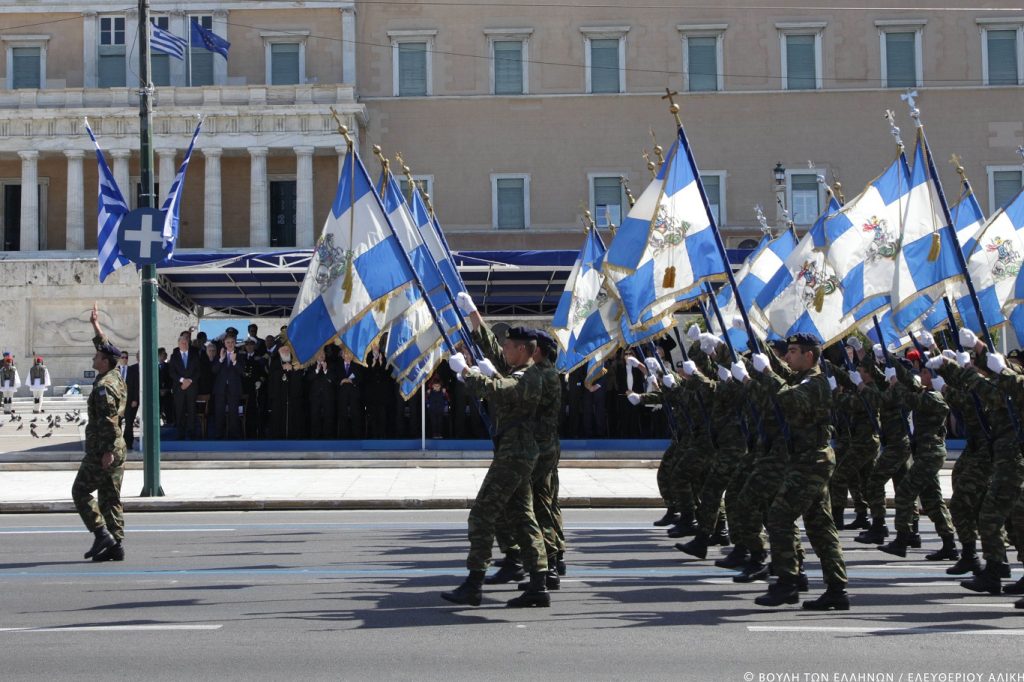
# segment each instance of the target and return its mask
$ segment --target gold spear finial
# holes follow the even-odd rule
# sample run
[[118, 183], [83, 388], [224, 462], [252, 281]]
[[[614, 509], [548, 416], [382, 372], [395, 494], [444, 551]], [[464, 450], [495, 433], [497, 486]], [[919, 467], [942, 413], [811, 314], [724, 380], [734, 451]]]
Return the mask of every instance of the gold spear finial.
[[351, 137], [347, 126], [343, 124], [337, 112], [334, 107], [330, 107], [331, 114], [337, 125], [337, 132], [345, 138], [347, 145], [350, 150], [354, 145], [353, 137]]
[[676, 96], [680, 93], [671, 90], [666, 87], [666, 95], [661, 98], [666, 99], [670, 102], [670, 111], [674, 116], [677, 126], [681, 128], [682, 124], [679, 114], [680, 109], [679, 105], [674, 102], [674, 96]]
[[657, 176], [657, 165], [651, 158], [645, 147], [642, 151], [642, 155], [647, 163], [647, 167], [653, 178]]
[[842, 184], [837, 180], [832, 184], [831, 189], [834, 195], [839, 201], [841, 204], [845, 204], [845, 197], [842, 191]]
[[665, 160], [664, 156], [664, 152], [663, 148], [659, 145], [655, 145], [653, 150], [658, 160], [658, 164], [663, 165]]
[[625, 192], [627, 200], [631, 208], [635, 205], [636, 201], [635, 197], [632, 194], [629, 187], [626, 178], [623, 176], [619, 176], [620, 184], [623, 188]]
[[581, 217], [584, 226], [585, 232], [589, 232], [590, 230], [594, 228], [594, 223], [591, 212], [585, 208]]
[[962, 159], [957, 153], [953, 153], [950, 158], [950, 162], [954, 167], [956, 171], [963, 181], [965, 178], [965, 170], [962, 164]]
[[390, 163], [387, 157], [383, 153], [381, 147], [378, 145], [373, 145], [372, 150], [374, 155], [377, 156], [382, 166], [383, 171], [386, 175], [390, 175]]

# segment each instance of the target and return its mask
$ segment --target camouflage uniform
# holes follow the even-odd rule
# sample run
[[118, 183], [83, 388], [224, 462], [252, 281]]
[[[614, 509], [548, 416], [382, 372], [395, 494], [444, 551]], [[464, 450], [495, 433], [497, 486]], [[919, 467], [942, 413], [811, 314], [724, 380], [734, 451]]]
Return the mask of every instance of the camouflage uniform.
[[866, 484], [865, 494], [870, 508], [872, 518], [878, 522], [884, 522], [886, 514], [885, 484], [891, 479], [897, 487], [909, 468], [908, 463], [911, 453], [908, 418], [903, 410], [903, 406], [896, 392], [890, 388], [885, 388], [884, 374], [873, 363], [864, 370], [872, 372], [875, 380], [872, 385], [866, 385], [862, 392], [871, 403], [879, 405], [881, 454], [877, 459]]
[[977, 542], [978, 517], [990, 480], [992, 469], [992, 450], [990, 441], [972, 394], [947, 384], [945, 396], [949, 405], [965, 427], [966, 443], [952, 470], [952, 484], [953, 492], [948, 507], [957, 536], [962, 544], [973, 544]]
[[[117, 541], [122, 541], [124, 534], [123, 511], [120, 496], [126, 452], [120, 425], [127, 399], [127, 388], [116, 368], [97, 376], [87, 403], [88, 420], [85, 436], [85, 454], [72, 487], [72, 497], [76, 508], [88, 530], [95, 532], [105, 526]], [[103, 454], [113, 452], [113, 463], [105, 470], [102, 465]], [[105, 337], [97, 336], [92, 340], [98, 349], [107, 342]], [[92, 497], [92, 491], [97, 491], [98, 501]]]
[[878, 391], [862, 390], [851, 381], [847, 372], [843, 368], [833, 367], [833, 374], [844, 391], [835, 396], [836, 412], [840, 417], [839, 421], [846, 426], [849, 439], [842, 454], [838, 444], [841, 439], [837, 438], [836, 456], [837, 464], [830, 483], [831, 504], [837, 528], [843, 523], [843, 510], [847, 505], [848, 493], [853, 496], [856, 512], [867, 510], [862, 473], [871, 470], [879, 454], [878, 409]]
[[531, 478], [539, 454], [534, 432], [535, 413], [542, 391], [540, 371], [528, 371], [533, 363], [509, 369], [507, 376], [485, 377], [477, 371], [470, 372], [464, 377], [467, 388], [472, 395], [487, 400], [495, 431], [494, 457], [472, 507], [468, 518], [470, 549], [466, 564], [470, 571], [487, 569], [491, 558], [497, 520], [506, 512], [510, 515], [512, 528], [521, 551], [524, 567], [531, 573], [547, 571], [547, 562], [543, 536], [534, 514]]

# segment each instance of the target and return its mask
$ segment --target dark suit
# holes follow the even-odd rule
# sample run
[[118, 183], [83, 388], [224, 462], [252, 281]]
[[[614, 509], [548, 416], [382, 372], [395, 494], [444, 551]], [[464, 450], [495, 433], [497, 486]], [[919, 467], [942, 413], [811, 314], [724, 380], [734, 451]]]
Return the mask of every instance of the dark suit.
[[[342, 360], [338, 360], [337, 365], [339, 376], [339, 383], [337, 398], [338, 437], [344, 439], [361, 439], [363, 435], [364, 414], [361, 393], [365, 370], [354, 362], [346, 363]], [[349, 378], [349, 382], [344, 381]]]
[[[168, 362], [168, 369], [171, 380], [173, 393], [178, 435], [179, 439], [188, 439], [194, 435], [196, 416], [196, 398], [198, 394], [198, 387], [197, 382], [200, 372], [200, 362], [201, 352], [191, 347], [187, 355], [187, 364], [183, 362], [180, 349], [175, 348]], [[186, 389], [182, 388], [183, 379], [190, 379], [193, 383]]]
[[311, 439], [318, 440], [334, 440], [336, 432], [336, 421], [335, 398], [340, 379], [340, 371], [335, 363], [326, 363], [322, 371], [318, 363], [305, 370], [306, 391], [309, 398], [309, 425], [308, 432]]
[[140, 382], [139, 363], [127, 366], [126, 375], [127, 399], [124, 414], [124, 420], [123, 435], [126, 449], [130, 450], [134, 441], [134, 422], [138, 413], [140, 404]]
[[216, 431], [219, 438], [237, 440], [242, 438], [241, 421], [239, 413], [243, 392], [244, 361], [236, 349], [233, 363], [229, 354], [210, 363], [214, 378], [213, 385], [213, 403]]

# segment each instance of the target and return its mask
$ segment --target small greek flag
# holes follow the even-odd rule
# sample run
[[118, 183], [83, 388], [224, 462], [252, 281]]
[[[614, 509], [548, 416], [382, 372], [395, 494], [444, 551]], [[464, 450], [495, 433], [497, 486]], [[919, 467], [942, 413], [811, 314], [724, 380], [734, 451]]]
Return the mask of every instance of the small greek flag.
[[187, 44], [186, 40], [160, 28], [155, 24], [151, 24], [151, 32], [150, 45], [152, 50], [158, 52], [169, 55], [177, 59], [184, 61], [185, 51]]
[[104, 157], [101, 149], [86, 119], [85, 128], [96, 149], [99, 179], [98, 216], [98, 243], [99, 280], [102, 283], [108, 275], [131, 262], [120, 251], [117, 240], [119, 224], [129, 209], [125, 200]]

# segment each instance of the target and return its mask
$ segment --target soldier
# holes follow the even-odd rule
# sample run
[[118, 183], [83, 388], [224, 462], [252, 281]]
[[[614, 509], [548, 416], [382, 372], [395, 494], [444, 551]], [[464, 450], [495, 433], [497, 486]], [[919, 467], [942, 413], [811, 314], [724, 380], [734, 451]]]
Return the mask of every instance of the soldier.
[[468, 577], [457, 589], [442, 594], [442, 598], [453, 603], [477, 606], [481, 602], [483, 581], [491, 556], [497, 518], [504, 513], [509, 513], [525, 565], [530, 574], [530, 586], [523, 594], [507, 603], [510, 608], [550, 606], [550, 595], [546, 588], [547, 562], [543, 536], [533, 513], [532, 474], [539, 453], [534, 432], [536, 407], [541, 395], [541, 373], [528, 371], [536, 344], [536, 335], [532, 330], [517, 327], [510, 329], [502, 346], [503, 357], [509, 369], [507, 377], [500, 375], [489, 360], [482, 360], [476, 368], [469, 369], [461, 353], [454, 353], [448, 360], [452, 370], [465, 381], [469, 392], [487, 401], [494, 426], [494, 456], [469, 515], [469, 533], [470, 549], [467, 559]]
[[5, 352], [3, 356], [3, 363], [0, 367], [0, 394], [2, 394], [3, 410], [5, 414], [14, 414], [13, 401], [13, 396], [16, 391], [21, 385], [21, 380], [19, 374], [15, 365], [13, 356], [9, 353]]
[[767, 523], [771, 545], [772, 563], [779, 580], [770, 586], [769, 591], [754, 601], [760, 606], [778, 606], [799, 601], [799, 537], [796, 521], [802, 515], [808, 537], [820, 561], [827, 589], [818, 599], [804, 602], [803, 607], [809, 610], [849, 610], [845, 562], [831, 510], [828, 483], [835, 466], [834, 454], [829, 443], [832, 433], [830, 417], [834, 379], [828, 381], [818, 366], [821, 350], [818, 339], [806, 333], [789, 336], [785, 362], [793, 373], [788, 382], [769, 368], [769, 357], [757, 353], [751, 358], [758, 379], [776, 399], [781, 412], [788, 424], [801, 424], [790, 432], [790, 462], [781, 486], [769, 510]]
[[[123, 545], [124, 526], [120, 492], [126, 454], [120, 424], [125, 408], [126, 398], [126, 386], [115, 368], [121, 352], [107, 340], [98, 323], [98, 308], [94, 305], [90, 318], [95, 334], [93, 341], [96, 351], [93, 361], [93, 368], [98, 373], [88, 400], [88, 419], [85, 437], [85, 453], [72, 488], [72, 496], [76, 508], [86, 526], [95, 536], [92, 546], [83, 557], [95, 561], [123, 560], [125, 556]], [[98, 491], [98, 504], [92, 495], [92, 491]]]
[[45, 413], [42, 401], [46, 390], [50, 388], [51, 382], [49, 371], [45, 365], [42, 357], [36, 357], [35, 362], [29, 370], [25, 383], [28, 385], [33, 396], [33, 413]]

